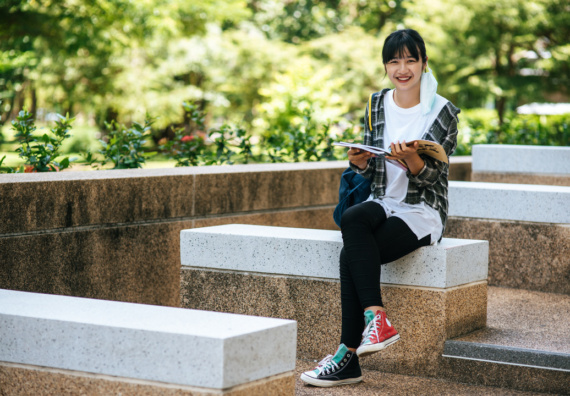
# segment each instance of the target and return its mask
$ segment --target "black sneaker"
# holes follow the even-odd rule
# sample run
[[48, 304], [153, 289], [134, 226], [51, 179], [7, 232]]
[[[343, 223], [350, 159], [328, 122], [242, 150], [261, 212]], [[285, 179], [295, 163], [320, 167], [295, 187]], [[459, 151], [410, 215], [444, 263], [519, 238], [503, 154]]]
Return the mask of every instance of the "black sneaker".
[[329, 355], [322, 360], [314, 370], [305, 372], [300, 376], [301, 380], [308, 384], [321, 387], [327, 387], [357, 383], [362, 381], [362, 375], [359, 363], [358, 357], [355, 352], [350, 351], [344, 344], [341, 344], [336, 352], [334, 356]]

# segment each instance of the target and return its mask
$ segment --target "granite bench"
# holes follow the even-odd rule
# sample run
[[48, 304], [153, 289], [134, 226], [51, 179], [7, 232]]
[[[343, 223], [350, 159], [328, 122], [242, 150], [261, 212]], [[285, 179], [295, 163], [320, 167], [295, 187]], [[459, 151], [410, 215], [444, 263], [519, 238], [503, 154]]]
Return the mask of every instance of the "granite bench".
[[566, 294], [570, 294], [570, 284], [568, 280], [570, 273], [570, 186], [565, 186], [450, 181], [449, 186], [449, 216], [445, 237], [483, 239], [489, 241], [489, 284], [493, 285]]
[[0, 386], [5, 394], [59, 394], [62, 388], [71, 394], [85, 394], [160, 395], [164, 394], [213, 395], [232, 395], [240, 393], [294, 395], [293, 372], [295, 365], [296, 325], [293, 321], [186, 309], [4, 290], [0, 290]]
[[[181, 231], [181, 303], [183, 307], [294, 319], [298, 324], [298, 357], [317, 359], [337, 348], [340, 336], [340, 293], [338, 267], [338, 259], [342, 244], [340, 231], [232, 224], [185, 230]], [[486, 322], [488, 242], [484, 241], [444, 239], [440, 245], [421, 248], [397, 261], [383, 266], [381, 278], [383, 298], [392, 321], [401, 334], [401, 341], [381, 355], [365, 359], [368, 368], [411, 374], [436, 374], [445, 340], [485, 327]]]
[[474, 145], [472, 152], [472, 181], [526, 184], [536, 184], [570, 186], [570, 147], [552, 146], [497, 145], [491, 144], [487, 145]]

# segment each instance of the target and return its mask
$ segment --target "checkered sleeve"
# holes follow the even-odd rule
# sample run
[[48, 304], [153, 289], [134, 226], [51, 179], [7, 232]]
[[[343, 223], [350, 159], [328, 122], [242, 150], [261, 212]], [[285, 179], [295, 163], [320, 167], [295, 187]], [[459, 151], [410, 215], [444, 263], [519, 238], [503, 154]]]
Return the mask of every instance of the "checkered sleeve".
[[[457, 134], [458, 134], [456, 113], [450, 102], [443, 110], [428, 133], [428, 140], [438, 141], [441, 144], [449, 158], [456, 148], [457, 144]], [[447, 176], [449, 169], [449, 165], [440, 161], [438, 161], [427, 155], [420, 155], [426, 164], [417, 176], [408, 172], [408, 178], [412, 181], [419, 187], [423, 187], [436, 184], [443, 173]]]

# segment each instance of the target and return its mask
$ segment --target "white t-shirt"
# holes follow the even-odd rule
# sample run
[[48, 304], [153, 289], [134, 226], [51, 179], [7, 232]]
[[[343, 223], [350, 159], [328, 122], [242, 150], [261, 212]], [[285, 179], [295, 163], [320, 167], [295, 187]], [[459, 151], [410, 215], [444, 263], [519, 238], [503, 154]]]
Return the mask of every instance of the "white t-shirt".
[[[406, 171], [386, 160], [386, 193], [384, 197], [375, 199], [369, 198], [382, 205], [386, 213], [387, 217], [396, 216], [403, 220], [420, 240], [430, 234], [432, 245], [440, 239], [443, 227], [439, 213], [424, 202], [412, 205], [404, 202], [408, 188], [408, 180]], [[401, 108], [394, 101], [393, 97], [394, 89], [385, 94], [384, 99], [385, 120], [384, 133], [384, 149], [389, 149], [392, 142], [403, 141], [407, 142], [422, 138], [446, 103], [446, 99], [437, 94], [431, 112], [422, 116], [420, 104], [408, 109]]]

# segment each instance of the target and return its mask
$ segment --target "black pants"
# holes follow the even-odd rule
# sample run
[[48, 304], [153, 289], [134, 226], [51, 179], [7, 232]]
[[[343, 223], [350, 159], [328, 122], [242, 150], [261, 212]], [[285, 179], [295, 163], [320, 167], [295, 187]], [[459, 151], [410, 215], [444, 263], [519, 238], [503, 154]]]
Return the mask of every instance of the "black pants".
[[341, 342], [352, 349], [359, 346], [364, 328], [364, 320], [363, 309], [370, 306], [383, 306], [380, 290], [380, 264], [388, 263], [400, 258], [422, 246], [429, 245], [431, 240], [430, 235], [419, 240], [402, 219], [394, 217], [387, 218], [384, 210], [378, 203], [369, 201], [353, 206], [346, 210], [342, 217], [341, 228], [344, 245], [340, 257], [341, 302], [342, 310], [342, 329]]

